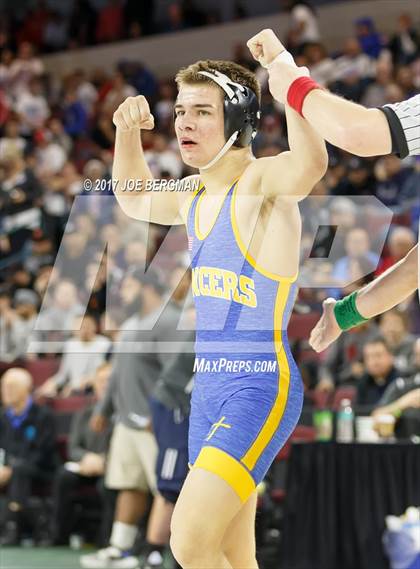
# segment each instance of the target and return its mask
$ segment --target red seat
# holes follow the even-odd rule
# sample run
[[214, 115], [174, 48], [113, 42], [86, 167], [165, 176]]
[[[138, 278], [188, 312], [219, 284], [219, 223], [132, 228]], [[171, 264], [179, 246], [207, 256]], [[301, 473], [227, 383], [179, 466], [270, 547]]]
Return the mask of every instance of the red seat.
[[312, 312], [308, 314], [299, 314], [293, 313], [290, 319], [288, 330], [288, 336], [290, 340], [299, 340], [308, 339], [311, 331], [319, 319], [320, 315], [318, 312]]
[[56, 398], [51, 400], [51, 407], [54, 412], [60, 414], [71, 414], [81, 410], [85, 408], [90, 401], [91, 403], [91, 398], [83, 395], [77, 395], [64, 398]]
[[46, 358], [44, 359], [40, 359], [30, 360], [25, 362], [25, 366], [26, 370], [30, 373], [33, 379], [34, 388], [37, 388], [43, 384], [46, 380], [52, 376], [58, 371], [60, 363], [60, 358]]
[[312, 442], [316, 440], [316, 428], [311, 426], [298, 425], [295, 429], [290, 438], [293, 442]]
[[348, 399], [352, 402], [354, 401], [356, 394], [356, 388], [353, 386], [344, 386], [336, 389], [333, 396], [332, 408], [335, 412], [340, 406], [340, 404], [343, 399]]
[[313, 404], [316, 409], [321, 409], [328, 408], [330, 405], [331, 394], [329, 392], [325, 391], [314, 390], [310, 390], [306, 392], [306, 396], [311, 400]]
[[272, 499], [275, 503], [281, 503], [284, 501], [286, 494], [285, 490], [280, 488], [276, 488], [271, 491], [270, 495]]

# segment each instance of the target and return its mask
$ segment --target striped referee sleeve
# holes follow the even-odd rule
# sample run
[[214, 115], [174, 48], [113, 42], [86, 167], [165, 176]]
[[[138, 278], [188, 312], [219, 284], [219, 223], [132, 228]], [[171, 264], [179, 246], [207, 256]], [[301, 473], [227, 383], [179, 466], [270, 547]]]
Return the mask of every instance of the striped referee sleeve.
[[390, 104], [380, 108], [384, 113], [388, 121], [392, 138], [392, 151], [403, 158], [409, 155], [415, 155], [420, 154], [420, 94], [407, 100], [394, 104]]

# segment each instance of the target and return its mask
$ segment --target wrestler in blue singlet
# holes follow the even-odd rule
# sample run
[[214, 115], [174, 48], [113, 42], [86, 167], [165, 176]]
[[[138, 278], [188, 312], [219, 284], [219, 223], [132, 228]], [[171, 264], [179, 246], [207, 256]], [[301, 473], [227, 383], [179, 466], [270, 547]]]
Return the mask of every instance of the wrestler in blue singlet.
[[192, 289], [197, 311], [195, 382], [192, 397], [189, 439], [189, 460], [191, 465], [211, 471], [223, 478], [237, 493], [244, 503], [265, 475], [272, 462], [292, 432], [300, 416], [303, 399], [303, 387], [300, 374], [289, 347], [286, 330], [296, 291], [295, 278], [283, 278], [262, 269], [248, 253], [240, 238], [234, 212], [235, 189], [238, 183], [234, 183], [226, 195], [214, 224], [206, 236], [200, 233], [197, 223], [197, 214], [205, 189], [201, 188], [194, 197], [189, 210], [187, 226], [192, 260]]

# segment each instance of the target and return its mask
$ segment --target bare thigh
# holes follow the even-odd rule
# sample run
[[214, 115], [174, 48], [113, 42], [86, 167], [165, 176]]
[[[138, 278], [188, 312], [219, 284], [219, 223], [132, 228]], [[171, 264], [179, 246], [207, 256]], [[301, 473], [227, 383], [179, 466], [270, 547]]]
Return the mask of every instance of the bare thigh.
[[223, 538], [222, 547], [223, 552], [234, 569], [252, 569], [257, 568], [256, 558], [255, 527], [255, 522], [257, 503], [257, 492], [255, 491], [233, 519], [227, 529]]
[[171, 528], [172, 538], [177, 542], [189, 543], [193, 547], [203, 547], [220, 548], [227, 530], [234, 519], [243, 506], [241, 501], [235, 491], [221, 478], [212, 472], [199, 468], [193, 468], [188, 475], [176, 504], [172, 518]]

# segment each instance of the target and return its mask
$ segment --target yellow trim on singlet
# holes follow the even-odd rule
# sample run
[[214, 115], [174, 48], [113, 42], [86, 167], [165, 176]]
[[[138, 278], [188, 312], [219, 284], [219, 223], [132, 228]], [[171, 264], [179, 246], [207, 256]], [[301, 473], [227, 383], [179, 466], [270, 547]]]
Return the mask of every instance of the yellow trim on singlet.
[[231, 223], [236, 242], [242, 254], [251, 266], [259, 273], [266, 277], [276, 281], [292, 283], [296, 281], [298, 275], [297, 271], [294, 277], [283, 277], [269, 271], [258, 265], [255, 259], [251, 255], [243, 242], [240, 234], [235, 212], [235, 203], [237, 183], [233, 191], [231, 202]]
[[198, 188], [199, 189], [196, 189], [188, 199], [189, 199], [189, 202], [188, 207], [186, 211], [186, 219], [188, 224], [188, 219], [190, 211], [193, 201], [196, 196], [201, 190], [204, 186], [200, 179], [200, 184]]
[[278, 285], [274, 315], [274, 340], [278, 369], [278, 386], [277, 395], [271, 410], [258, 435], [251, 446], [240, 461], [251, 471], [269, 443], [277, 430], [280, 424], [284, 414], [288, 397], [290, 382], [290, 368], [289, 363], [282, 339], [282, 326], [283, 316], [289, 296], [291, 287], [289, 283], [283, 282]]
[[217, 220], [218, 219], [228, 194], [233, 185], [237, 183], [238, 177], [233, 183], [229, 185], [221, 203], [221, 205], [215, 217], [211, 226], [204, 236], [200, 231], [198, 225], [198, 215], [199, 205], [201, 200], [205, 193], [205, 188], [199, 197], [197, 201], [195, 210], [194, 221], [195, 232], [198, 239], [203, 240], [207, 238], [211, 232], [215, 225]]
[[241, 501], [245, 503], [249, 497], [255, 490], [256, 487], [255, 482], [250, 474], [243, 465], [224, 451], [215, 447], [206, 446], [201, 449], [198, 457], [194, 463], [193, 468], [201, 468], [214, 473], [227, 482], [237, 494]]

